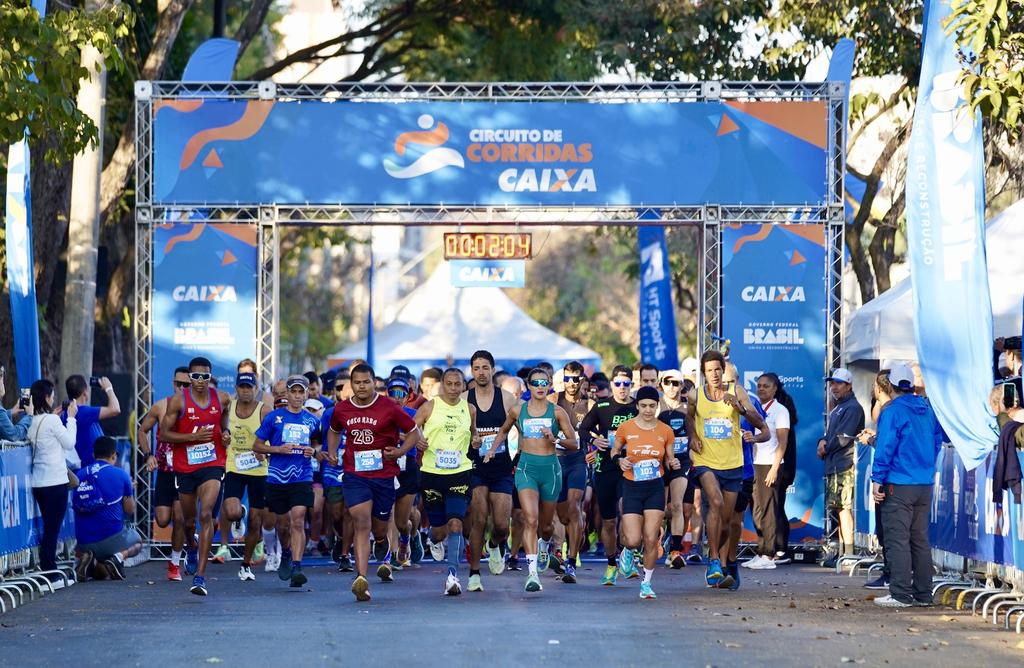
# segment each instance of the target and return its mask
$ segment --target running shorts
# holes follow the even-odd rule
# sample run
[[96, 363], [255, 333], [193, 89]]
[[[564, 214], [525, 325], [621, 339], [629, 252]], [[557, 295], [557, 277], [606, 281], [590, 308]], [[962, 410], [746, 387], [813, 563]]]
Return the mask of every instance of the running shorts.
[[623, 477], [616, 461], [615, 468], [607, 471], [594, 474], [594, 489], [602, 519], [607, 520], [614, 520], [618, 514], [618, 503], [621, 493]]
[[558, 499], [559, 503], [564, 502], [568, 500], [568, 490], [573, 489], [584, 491], [587, 485], [588, 469], [585, 458], [576, 458], [566, 462], [564, 457], [561, 462], [562, 466], [562, 478], [561, 491]]
[[720, 489], [724, 493], [740, 493], [744, 477], [742, 466], [731, 469], [718, 470], [703, 466], [697, 466], [693, 468], [696, 479], [702, 479], [706, 473], [712, 473], [716, 479]]
[[175, 473], [175, 485], [179, 494], [185, 494], [194, 495], [200, 486], [205, 483], [210, 481], [215, 480], [219, 483], [224, 479], [225, 470], [223, 467], [211, 466], [199, 469], [190, 473]]
[[266, 484], [266, 507], [272, 512], [278, 515], [288, 514], [292, 508], [301, 506], [312, 509], [314, 502], [313, 486], [311, 482], [298, 482], [282, 484]]
[[250, 508], [261, 509], [266, 508], [266, 476], [253, 476], [227, 472], [223, 483], [225, 499], [232, 498], [242, 499], [244, 494], [248, 492], [248, 503]]
[[622, 484], [622, 502], [623, 514], [636, 514], [641, 515], [647, 510], [665, 511], [665, 484], [663, 478], [654, 479], [640, 482], [623, 479]]
[[514, 473], [506, 473], [498, 475], [492, 474], [479, 469], [473, 469], [472, 472], [470, 485], [471, 489], [482, 486], [487, 488], [489, 493], [509, 494], [516, 498], [515, 489], [515, 480]]
[[345, 473], [342, 490], [345, 502], [350, 509], [363, 503], [372, 502], [372, 514], [374, 518], [384, 521], [389, 519], [396, 499], [395, 478], [391, 477], [379, 478], [369, 478], [361, 476], [356, 473]]
[[562, 477], [560, 464], [556, 455], [539, 455], [521, 452], [515, 472], [515, 483], [518, 490], [532, 489], [538, 491], [541, 502], [557, 502], [561, 488]]
[[431, 527], [442, 527], [451, 519], [464, 520], [468, 508], [471, 470], [450, 474], [440, 474], [425, 472], [421, 474], [421, 482], [424, 505]]
[[158, 470], [156, 474], [154, 490], [154, 500], [153, 502], [155, 507], [172, 507], [174, 502], [178, 500], [178, 493], [175, 484], [175, 473], [168, 471], [162, 471]]

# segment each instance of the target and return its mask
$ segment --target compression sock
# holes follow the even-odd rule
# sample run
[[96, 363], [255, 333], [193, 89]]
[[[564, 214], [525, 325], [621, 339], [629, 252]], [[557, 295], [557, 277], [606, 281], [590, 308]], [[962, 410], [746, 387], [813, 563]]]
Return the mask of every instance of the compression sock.
[[683, 551], [683, 537], [680, 535], [672, 535], [670, 539], [670, 551]]
[[265, 552], [269, 554], [272, 553], [276, 553], [278, 548], [276, 530], [274, 529], [269, 530], [263, 529], [262, 531], [262, 535], [265, 547]]
[[409, 544], [410, 540], [410, 535], [407, 533], [400, 533], [399, 536], [400, 544], [404, 546]]
[[480, 570], [478, 569], [472, 569], [471, 567], [470, 571], [470, 575], [471, 577], [475, 575], [478, 576], [480, 575]]
[[447, 561], [450, 572], [457, 572], [460, 558], [463, 552], [463, 536], [461, 532], [450, 532], [446, 540], [447, 548]]
[[650, 584], [654, 571], [653, 569], [649, 569], [644, 566], [643, 572], [644, 570], [644, 578], [642, 582]]
[[287, 563], [292, 561], [292, 554], [290, 549], [282, 549], [281, 556], [281, 563]]
[[526, 557], [528, 561], [529, 573], [533, 575], [536, 575], [538, 571], [538, 554], [527, 554]]
[[182, 550], [171, 550], [170, 563], [175, 566], [179, 566], [180, 561], [182, 553]]

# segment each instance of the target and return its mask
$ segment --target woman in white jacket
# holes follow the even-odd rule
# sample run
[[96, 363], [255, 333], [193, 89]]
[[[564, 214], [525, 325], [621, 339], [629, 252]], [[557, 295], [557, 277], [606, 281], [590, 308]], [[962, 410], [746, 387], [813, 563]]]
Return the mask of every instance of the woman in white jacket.
[[59, 415], [54, 413], [54, 385], [48, 380], [36, 380], [31, 387], [31, 410], [36, 414], [28, 434], [33, 450], [32, 484], [34, 497], [38, 505], [43, 522], [43, 530], [39, 546], [40, 566], [43, 571], [56, 569], [56, 548], [58, 536], [68, 505], [68, 469], [65, 461], [68, 453], [75, 454], [77, 404], [72, 400], [67, 409], [67, 425], [63, 424]]

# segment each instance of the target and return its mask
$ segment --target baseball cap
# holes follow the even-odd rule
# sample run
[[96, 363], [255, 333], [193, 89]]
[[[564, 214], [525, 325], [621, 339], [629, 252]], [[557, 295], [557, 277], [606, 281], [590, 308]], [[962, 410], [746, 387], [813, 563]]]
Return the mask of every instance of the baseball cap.
[[695, 377], [698, 372], [699, 364], [696, 358], [690, 357], [684, 359], [681, 365], [680, 370], [681, 375], [688, 377]]
[[394, 387], [401, 387], [407, 390], [411, 389], [409, 381], [405, 376], [398, 375], [390, 377], [386, 384], [386, 388], [390, 389]]
[[896, 387], [900, 389], [907, 390], [913, 389], [914, 385], [914, 375], [912, 370], [908, 364], [904, 363], [896, 363], [890, 368], [889, 377], [890, 382]]
[[246, 385], [254, 387], [258, 386], [255, 374], [246, 372], [237, 374], [235, 382], [236, 386]]
[[826, 378], [826, 380], [851, 384], [853, 379], [850, 371], [844, 368], [835, 368], [831, 375]]
[[305, 401], [303, 407], [311, 411], [318, 411], [324, 409], [324, 405], [319, 399], [311, 398]]
[[680, 371], [675, 369], [671, 369], [664, 371], [661, 375], [661, 380], [671, 379], [681, 381], [684, 380]]
[[409, 378], [413, 377], [412, 373], [407, 366], [403, 365], [395, 365], [391, 370], [388, 377], [400, 377]]
[[304, 389], [308, 389], [309, 385], [309, 381], [304, 375], [298, 374], [293, 374], [288, 377], [286, 381], [286, 387], [290, 388], [296, 385], [300, 386]]

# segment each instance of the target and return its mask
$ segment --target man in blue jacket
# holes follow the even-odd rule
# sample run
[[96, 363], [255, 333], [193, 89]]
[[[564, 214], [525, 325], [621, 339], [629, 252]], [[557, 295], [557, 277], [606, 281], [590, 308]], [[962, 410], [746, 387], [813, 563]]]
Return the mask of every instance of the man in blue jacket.
[[924, 397], [914, 396], [914, 375], [907, 364], [894, 364], [889, 377], [896, 393], [895, 398], [883, 408], [878, 420], [877, 437], [872, 470], [872, 496], [880, 505], [881, 520], [884, 530], [884, 546], [890, 567], [890, 595], [874, 599], [878, 606], [889, 607], [928, 606], [932, 604], [932, 582], [933, 568], [928, 535], [928, 524], [936, 462], [943, 440], [942, 429], [928, 401]]

